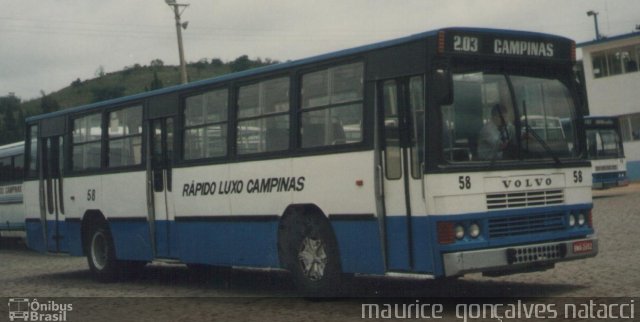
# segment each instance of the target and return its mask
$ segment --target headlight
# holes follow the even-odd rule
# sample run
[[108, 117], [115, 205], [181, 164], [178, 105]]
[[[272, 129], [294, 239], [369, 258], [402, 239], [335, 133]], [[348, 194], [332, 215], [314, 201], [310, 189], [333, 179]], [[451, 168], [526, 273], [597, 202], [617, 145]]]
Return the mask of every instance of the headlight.
[[465, 232], [464, 227], [461, 225], [459, 224], [455, 226], [455, 235], [458, 240], [464, 238]]
[[576, 223], [576, 219], [574, 215], [572, 214], [570, 214], [569, 217], [569, 225], [570, 227], [574, 227]]
[[473, 238], [477, 238], [480, 234], [480, 226], [476, 223], [474, 223], [469, 226], [469, 235]]
[[582, 213], [580, 213], [578, 217], [578, 224], [581, 226], [585, 224], [586, 220], [586, 218], [584, 214]]

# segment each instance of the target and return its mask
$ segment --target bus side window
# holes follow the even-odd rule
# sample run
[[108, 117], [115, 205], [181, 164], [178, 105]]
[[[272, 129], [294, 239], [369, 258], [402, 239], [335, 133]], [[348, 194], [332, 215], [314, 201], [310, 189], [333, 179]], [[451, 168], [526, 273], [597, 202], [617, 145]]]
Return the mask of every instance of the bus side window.
[[363, 95], [363, 63], [353, 63], [352, 64], [342, 65], [308, 73], [302, 75], [300, 126], [301, 147], [308, 148], [356, 143], [362, 141]]
[[344, 130], [342, 124], [338, 121], [334, 121], [332, 124], [332, 135], [333, 140], [332, 144], [336, 145], [339, 144], [344, 144], [346, 143], [346, 139]]
[[21, 181], [24, 175], [24, 170], [23, 166], [24, 160], [24, 155], [18, 155], [14, 157], [13, 178], [13, 179], [17, 181]]
[[289, 140], [289, 130], [286, 128], [267, 128], [266, 133], [266, 151], [275, 151], [284, 150], [288, 148]]

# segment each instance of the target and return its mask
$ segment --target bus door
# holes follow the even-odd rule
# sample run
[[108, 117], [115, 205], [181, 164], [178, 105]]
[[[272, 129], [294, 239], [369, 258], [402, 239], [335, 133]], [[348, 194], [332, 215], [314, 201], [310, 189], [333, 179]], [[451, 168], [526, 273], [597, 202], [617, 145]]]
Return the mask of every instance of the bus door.
[[40, 206], [45, 218], [45, 227], [47, 250], [51, 252], [67, 252], [67, 245], [65, 239], [66, 232], [65, 229], [64, 186], [63, 174], [64, 164], [64, 136], [53, 136], [41, 138], [42, 162], [40, 179], [42, 188], [41, 191]]
[[385, 240], [385, 249], [387, 269], [391, 271], [413, 271], [416, 263], [413, 254], [422, 252], [414, 249], [415, 239], [413, 228], [416, 216], [425, 216], [426, 210], [424, 195], [423, 169], [424, 141], [424, 89], [422, 77], [412, 77], [387, 80], [378, 82], [378, 91], [379, 113], [384, 123], [380, 125], [381, 132], [379, 136], [381, 140], [380, 170], [382, 183], [382, 199], [384, 206], [383, 225]]
[[150, 120], [148, 126], [148, 147], [149, 154], [147, 159], [148, 177], [149, 175], [148, 186], [149, 196], [151, 233], [154, 239], [155, 253], [156, 257], [172, 258], [176, 255], [171, 246], [175, 242], [172, 238], [172, 223], [174, 219], [174, 210], [172, 190], [172, 171], [174, 128], [174, 117], [164, 117]]

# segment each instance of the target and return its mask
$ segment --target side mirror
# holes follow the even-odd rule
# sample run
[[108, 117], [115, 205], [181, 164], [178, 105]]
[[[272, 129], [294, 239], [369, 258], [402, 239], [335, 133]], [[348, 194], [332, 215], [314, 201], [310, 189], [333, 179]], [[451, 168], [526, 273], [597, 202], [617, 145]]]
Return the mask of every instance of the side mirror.
[[434, 97], [439, 105], [449, 105], [453, 104], [453, 79], [451, 71], [448, 63], [444, 62], [441, 62], [434, 64], [431, 73], [432, 81], [434, 93]]

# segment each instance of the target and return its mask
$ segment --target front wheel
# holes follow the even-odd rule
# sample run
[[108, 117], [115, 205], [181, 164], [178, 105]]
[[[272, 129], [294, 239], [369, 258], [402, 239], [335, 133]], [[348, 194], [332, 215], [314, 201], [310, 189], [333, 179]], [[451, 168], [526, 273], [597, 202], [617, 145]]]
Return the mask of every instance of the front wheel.
[[340, 288], [341, 278], [341, 268], [337, 244], [329, 223], [323, 218], [307, 215], [302, 215], [292, 221], [290, 226], [286, 228], [282, 237], [285, 264], [292, 274], [293, 280], [296, 285], [306, 296], [325, 296], [336, 295]]
[[92, 274], [95, 279], [101, 282], [111, 282], [116, 280], [120, 267], [120, 263], [116, 260], [114, 244], [110, 233], [107, 227], [103, 224], [93, 229], [88, 240], [87, 257], [90, 269]]

